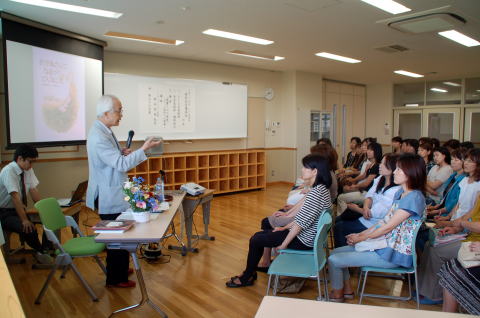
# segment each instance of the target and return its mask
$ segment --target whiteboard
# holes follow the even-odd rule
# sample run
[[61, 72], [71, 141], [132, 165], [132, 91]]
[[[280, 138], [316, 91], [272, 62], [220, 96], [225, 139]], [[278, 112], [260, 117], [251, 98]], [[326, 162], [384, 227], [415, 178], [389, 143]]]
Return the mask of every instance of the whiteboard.
[[130, 129], [135, 131], [134, 140], [143, 140], [149, 136], [159, 136], [166, 140], [205, 139], [232, 138], [247, 138], [247, 85], [198, 80], [150, 77], [112, 73], [104, 73], [104, 93], [118, 96], [123, 106], [123, 117], [118, 127], [111, 127], [119, 140], [126, 140]]

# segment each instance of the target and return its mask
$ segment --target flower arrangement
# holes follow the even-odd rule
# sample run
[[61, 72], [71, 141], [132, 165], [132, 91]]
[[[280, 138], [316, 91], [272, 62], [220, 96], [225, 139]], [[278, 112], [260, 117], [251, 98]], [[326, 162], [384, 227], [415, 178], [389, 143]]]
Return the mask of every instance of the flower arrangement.
[[142, 183], [145, 181], [143, 177], [133, 177], [132, 181], [129, 179], [124, 183], [123, 190], [125, 194], [124, 200], [129, 203], [133, 212], [137, 212], [156, 211], [158, 210], [161, 202], [157, 199], [154, 193], [150, 190], [150, 186]]

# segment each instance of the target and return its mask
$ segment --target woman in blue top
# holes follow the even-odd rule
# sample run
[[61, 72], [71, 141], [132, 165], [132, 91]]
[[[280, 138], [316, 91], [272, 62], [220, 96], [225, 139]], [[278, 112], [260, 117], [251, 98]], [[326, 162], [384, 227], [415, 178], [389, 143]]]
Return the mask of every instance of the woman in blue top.
[[[333, 250], [328, 260], [329, 268], [329, 276], [333, 291], [329, 299], [336, 302], [343, 302], [345, 298], [353, 298], [353, 290], [349, 278], [348, 267], [373, 266], [377, 267], [392, 268], [400, 266], [407, 267], [412, 266], [413, 260], [411, 248], [414, 232], [421, 224], [425, 206], [424, 192], [426, 180], [426, 174], [425, 163], [420, 156], [412, 154], [405, 154], [399, 157], [394, 175], [394, 182], [402, 187], [396, 194], [390, 211], [381, 222], [360, 233], [347, 236], [348, 246], [341, 247]], [[356, 250], [355, 245], [369, 239], [376, 239], [376, 245], [364, 251], [360, 251], [360, 244]], [[362, 244], [363, 248], [368, 247], [368, 242]]]

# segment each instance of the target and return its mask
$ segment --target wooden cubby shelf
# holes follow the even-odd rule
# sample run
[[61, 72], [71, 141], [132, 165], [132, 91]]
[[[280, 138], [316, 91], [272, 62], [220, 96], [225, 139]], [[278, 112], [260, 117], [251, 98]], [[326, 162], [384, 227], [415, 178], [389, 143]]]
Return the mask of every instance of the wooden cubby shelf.
[[176, 154], [168, 154], [158, 157], [151, 157], [128, 172], [128, 177], [139, 176], [144, 178], [150, 185], [154, 185], [159, 175], [159, 170], [164, 170], [166, 174], [165, 189], [171, 190], [178, 189], [183, 183], [194, 182], [206, 188], [215, 190], [215, 193], [227, 193], [246, 190], [265, 188], [266, 184], [266, 158], [264, 150], [239, 150], [237, 151], [229, 151], [207, 152]]

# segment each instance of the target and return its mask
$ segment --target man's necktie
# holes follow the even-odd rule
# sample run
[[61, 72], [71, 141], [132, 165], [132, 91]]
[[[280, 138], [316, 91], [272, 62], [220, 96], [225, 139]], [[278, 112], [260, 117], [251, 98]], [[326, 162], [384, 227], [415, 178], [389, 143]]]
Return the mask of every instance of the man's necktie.
[[27, 197], [25, 183], [25, 176], [23, 171], [20, 175], [21, 177], [21, 190], [22, 202], [26, 207], [27, 205]]

